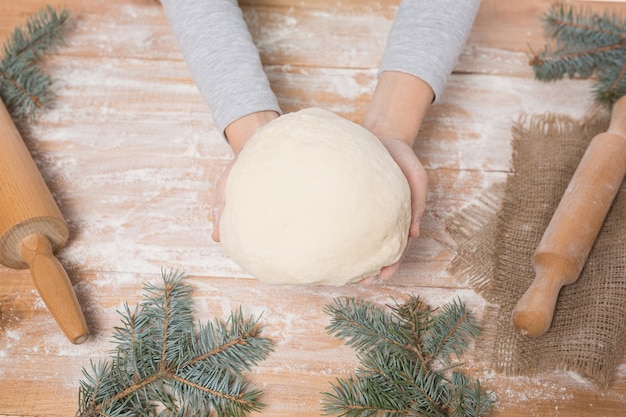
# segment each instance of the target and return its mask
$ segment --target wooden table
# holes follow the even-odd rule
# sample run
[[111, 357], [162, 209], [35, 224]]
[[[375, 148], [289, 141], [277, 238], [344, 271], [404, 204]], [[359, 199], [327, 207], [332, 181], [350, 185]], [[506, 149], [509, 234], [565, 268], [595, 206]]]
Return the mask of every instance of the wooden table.
[[[92, 333], [90, 341], [74, 346], [64, 338], [38, 296], [28, 272], [0, 268], [0, 416], [67, 416], [75, 413], [82, 366], [109, 356], [111, 329], [119, 323], [118, 311], [125, 301], [132, 305], [141, 300], [144, 282], [159, 283], [161, 268], [185, 271], [192, 286], [199, 321], [226, 316], [240, 305], [247, 314], [263, 314], [266, 335], [277, 341], [276, 351], [251, 376], [265, 390], [266, 416], [319, 416], [321, 392], [329, 389], [329, 381], [352, 373], [356, 362], [352, 351], [323, 330], [330, 320], [321, 309], [336, 296], [350, 295], [381, 303], [412, 293], [435, 306], [460, 296], [479, 317], [486, 304], [463, 279], [445, 272], [456, 246], [444, 228], [445, 220], [494, 184], [504, 181], [510, 171], [511, 125], [522, 113], [560, 112], [581, 118], [592, 104], [589, 81], [567, 80], [547, 85], [534, 80], [527, 58], [528, 44], [539, 50], [544, 44], [540, 18], [550, 0], [506, 1], [484, 0], [469, 39], [440, 102], [430, 108], [415, 148], [430, 174], [429, 210], [423, 222], [422, 237], [413, 241], [399, 273], [392, 280], [367, 286], [284, 288], [262, 285], [242, 272], [210, 238], [215, 181], [231, 157], [229, 148], [213, 125], [210, 112], [195, 87], [158, 0], [24, 0], [0, 2], [0, 39], [3, 43], [13, 28], [46, 4], [67, 4], [77, 20], [66, 45], [45, 67], [54, 79], [57, 96], [56, 106], [30, 125], [24, 137], [71, 229], [70, 241], [58, 254], [73, 281]], [[399, 0], [313, 0], [241, 0], [241, 4], [273, 86], [285, 111], [320, 105], [358, 122], [373, 90], [378, 62]], [[466, 359], [470, 372], [498, 394], [496, 416], [618, 416], [626, 413], [626, 356], [622, 360], [609, 390], [601, 391], [577, 375], [566, 372], [549, 372], [531, 377], [501, 376], [480, 362], [480, 352], [471, 352]], [[626, 7], [615, 3], [588, 2], [596, 9]]]

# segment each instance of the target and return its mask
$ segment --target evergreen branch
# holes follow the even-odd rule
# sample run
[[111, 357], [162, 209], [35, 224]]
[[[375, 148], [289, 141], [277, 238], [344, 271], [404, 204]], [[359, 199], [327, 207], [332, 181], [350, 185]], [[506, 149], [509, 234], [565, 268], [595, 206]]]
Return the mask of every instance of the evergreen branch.
[[6, 105], [7, 109], [12, 116], [18, 118], [31, 114], [44, 107], [52, 101], [52, 95], [48, 90], [52, 80], [36, 66], [26, 66], [23, 62], [19, 62], [6, 69], [0, 66], [0, 97]]
[[83, 373], [86, 379], [85, 381], [81, 381], [81, 389], [79, 392], [79, 403], [88, 405], [86, 408], [91, 408], [95, 407], [98, 401], [99, 394], [102, 386], [106, 386], [104, 379], [110, 374], [109, 365], [108, 363], [101, 363], [96, 366], [91, 360], [90, 362], [92, 370], [90, 375], [84, 368]]
[[557, 80], [567, 76], [571, 78], [578, 76], [582, 78], [589, 78], [595, 75], [597, 79], [593, 89], [596, 100], [610, 104], [626, 93], [624, 66], [626, 59], [626, 22], [614, 15], [605, 14], [601, 16], [589, 10], [567, 8], [562, 5], [553, 5], [543, 18], [547, 35], [555, 40], [557, 46], [553, 49], [547, 45], [542, 53], [534, 53], [529, 63], [532, 65], [537, 79], [547, 81]]
[[[360, 302], [353, 298], [335, 299], [334, 304], [325, 306], [325, 312], [333, 317], [330, 324], [327, 328], [327, 332], [345, 340], [347, 345], [353, 347], [358, 351], [365, 352], [379, 345], [384, 344], [403, 352], [409, 352], [413, 355], [421, 356], [418, 346], [417, 340], [406, 339], [407, 334], [406, 327], [398, 321], [394, 320], [392, 316], [385, 314], [375, 305], [364, 302]], [[420, 334], [419, 330], [414, 330], [414, 334]]]
[[[390, 392], [376, 392], [377, 386], [371, 384], [369, 380], [365, 378], [354, 376], [344, 379], [337, 379], [335, 384], [330, 384], [333, 389], [333, 393], [324, 393], [326, 402], [324, 409], [325, 415], [334, 415], [350, 417], [405, 417], [409, 416], [408, 412], [401, 410], [389, 396]], [[375, 402], [369, 398], [376, 398]]]
[[[357, 354], [360, 364], [354, 376], [331, 383], [332, 391], [324, 393], [323, 409], [326, 414], [336, 414], [349, 417], [406, 417], [485, 416], [490, 414], [495, 401], [491, 394], [483, 392], [477, 380], [475, 384], [458, 372], [453, 372], [450, 378], [445, 375], [451, 369], [433, 369], [433, 362], [450, 363], [449, 356], [462, 354], [467, 347], [470, 339], [478, 335], [479, 326], [460, 300], [456, 299], [435, 312], [416, 297], [410, 297], [408, 301], [390, 308], [391, 313], [387, 313], [379, 307], [367, 302], [357, 303], [354, 299], [338, 300], [324, 310], [333, 317], [327, 330], [357, 350]], [[417, 345], [411, 349], [406, 348], [412, 344]]]
[[[119, 311], [118, 312], [122, 318], [123, 327], [115, 327], [113, 337], [118, 345], [118, 354], [116, 360], [116, 364], [118, 368], [125, 367], [133, 376], [133, 383], [138, 383], [142, 377], [141, 370], [146, 368], [141, 363], [146, 353], [144, 344], [139, 335], [147, 331], [149, 327], [149, 323], [145, 316], [137, 306], [132, 313], [130, 307], [125, 303], [123, 313]], [[125, 355], [120, 356], [120, 352], [125, 352]]]
[[248, 389], [248, 384], [242, 376], [237, 376], [226, 370], [217, 367], [207, 371], [197, 369], [175, 375], [172, 380], [172, 391], [176, 393], [181, 400], [181, 408], [180, 413], [184, 415], [198, 415], [198, 408], [189, 404], [204, 404], [208, 408], [207, 398], [210, 398], [210, 403], [219, 415], [234, 416], [244, 416], [247, 412], [259, 410], [261, 406], [258, 400], [261, 395], [261, 391]]
[[191, 296], [192, 290], [190, 286], [181, 285], [182, 273], [162, 271], [163, 281], [163, 286], [159, 287], [148, 283], [144, 286], [148, 296], [142, 303], [142, 310], [151, 325], [152, 331], [150, 343], [146, 347], [150, 349], [158, 366], [161, 371], [171, 368], [179, 359], [180, 344], [187, 344], [194, 331], [194, 322]]
[[452, 409], [451, 417], [476, 417], [488, 414], [495, 404], [494, 397], [480, 395], [481, 391], [479, 379], [472, 383], [467, 376], [455, 372], [452, 377], [454, 386], [459, 388], [453, 394]]
[[157, 415], [209, 415], [212, 409], [222, 416], [245, 416], [248, 412], [261, 409], [263, 405], [259, 400], [263, 392], [255, 389], [240, 372], [267, 358], [273, 347], [272, 341], [260, 336], [261, 327], [256, 320], [244, 318], [240, 311], [233, 313], [228, 321], [200, 327], [200, 332], [196, 332], [193, 322], [191, 287], [182, 283], [183, 274], [162, 272], [163, 285], [159, 287], [149, 284], [145, 286], [146, 296], [143, 302], [132, 311], [126, 304], [121, 314], [123, 325], [115, 329], [113, 338], [117, 345], [114, 358], [110, 363], [91, 367], [91, 373], [83, 370], [86, 379], [80, 383], [78, 416], [105, 416], [116, 417], [130, 415], [157, 416], [156, 405], [165, 408]]
[[211, 351], [206, 353], [201, 354], [198, 356], [193, 358], [187, 363], [183, 366], [193, 366], [199, 362], [208, 360], [210, 358], [221, 354], [237, 346], [245, 345], [245, 339], [254, 335], [250, 334], [244, 334], [240, 338], [233, 340], [227, 342], [220, 346], [215, 348]]
[[17, 61], [23, 60], [27, 62], [32, 62], [41, 60], [46, 56], [56, 52], [58, 48], [64, 44], [64, 31], [70, 16], [69, 11], [64, 8], [58, 11], [51, 6], [47, 6], [36, 14], [27, 20], [26, 27], [17, 27], [3, 48], [3, 63], [11, 63]]
[[467, 340], [474, 338], [480, 333], [480, 328], [478, 324], [465, 307], [460, 299], [456, 299], [443, 307], [443, 311], [435, 317], [427, 335], [424, 341], [424, 344], [430, 356], [437, 358], [440, 362], [449, 364], [449, 357], [453, 354], [457, 356], [462, 354], [468, 346]]
[[599, 46], [585, 49], [576, 49], [566, 48], [553, 52], [547, 49], [543, 54], [533, 56], [529, 64], [534, 67], [536, 78], [542, 80], [549, 81], [561, 79], [566, 75], [571, 78], [577, 75], [583, 78], [589, 78], [597, 68], [600, 63], [618, 61], [623, 61], [622, 58], [626, 58], [625, 49], [625, 45], [622, 43]]
[[[594, 95], [597, 101], [601, 102], [612, 103], [626, 94], [626, 59], [620, 64], [616, 64], [613, 69], [602, 72], [598, 74], [598, 80], [593, 89]], [[613, 75], [617, 73], [617, 76]]]
[[[233, 313], [227, 322], [218, 321], [214, 324], [200, 325], [198, 343], [193, 339], [190, 348], [191, 359], [182, 366], [194, 366], [202, 362], [210, 366], [217, 363], [224, 362], [233, 366], [232, 372], [240, 372], [248, 369], [265, 358], [259, 354], [273, 350], [270, 340], [260, 337], [263, 326], [259, 325], [258, 321], [251, 318], [247, 320], [243, 317], [241, 310]], [[224, 361], [225, 356], [228, 360]]]
[[410, 340], [418, 359], [422, 362], [427, 361], [422, 350], [423, 345], [422, 341], [426, 329], [430, 328], [432, 324], [432, 317], [430, 308], [417, 297], [411, 295], [408, 300], [402, 304], [396, 303], [395, 307], [390, 307], [393, 315], [397, 318], [398, 322], [407, 324], [405, 326], [401, 326], [401, 330], [405, 330], [403, 335], [406, 340]]
[[615, 80], [607, 89], [606, 95], [607, 94], [614, 94], [619, 84], [622, 83], [626, 74], [626, 60], [623, 66], [622, 64], [622, 66], [618, 75]]
[[445, 409], [440, 405], [448, 403], [448, 391], [443, 384], [445, 380], [442, 375], [431, 371], [422, 363], [408, 360], [405, 356], [400, 356], [378, 351], [361, 359], [363, 369], [357, 372], [361, 375], [368, 375], [372, 384], [385, 386], [390, 391], [395, 393], [398, 397], [403, 399], [399, 409], [411, 410], [412, 413], [428, 416], [439, 417], [445, 416]]
[[553, 4], [543, 19], [547, 36], [554, 37], [557, 41], [568, 43], [572, 41], [583, 43], [586, 45], [601, 45], [607, 43], [607, 38], [612, 43], [618, 44], [626, 42], [626, 32], [623, 21], [614, 16], [593, 14], [590, 9], [577, 11], [572, 7], [567, 8], [562, 4]]
[[165, 305], [163, 309], [163, 339], [161, 343], [161, 355], [159, 363], [159, 368], [164, 372], [167, 366], [166, 358], [169, 336], [168, 332], [171, 306], [171, 284], [167, 285], [167, 283], [164, 292]]
[[159, 380], [166, 378], [170, 376], [167, 372], [160, 372], [162, 373], [153, 374], [148, 376], [141, 380], [134, 383], [122, 391], [116, 394], [103, 403], [104, 407], [115, 402], [130, 396], [136, 392], [143, 389], [149, 385]]
[[70, 16], [68, 9], [55, 10], [50, 5], [30, 18], [24, 27], [17, 27], [3, 46], [3, 57], [0, 63], [0, 98], [5, 104], [11, 115], [16, 118], [34, 114], [38, 110], [48, 105], [52, 100], [52, 93], [48, 90], [52, 80], [36, 65], [47, 56], [57, 51], [60, 46], [64, 44], [64, 37]]
[[172, 375], [171, 378], [172, 380], [181, 384], [186, 385], [191, 388], [211, 395], [225, 400], [247, 405], [247, 401], [242, 401], [243, 395], [241, 394], [235, 395], [231, 395], [194, 382], [176, 375]]

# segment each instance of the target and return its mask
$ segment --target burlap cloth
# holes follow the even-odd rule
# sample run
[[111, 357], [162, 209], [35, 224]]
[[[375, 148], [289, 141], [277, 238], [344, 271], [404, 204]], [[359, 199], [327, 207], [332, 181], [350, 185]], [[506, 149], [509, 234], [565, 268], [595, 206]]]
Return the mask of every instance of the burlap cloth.
[[456, 214], [446, 226], [458, 243], [457, 254], [450, 267], [452, 273], [469, 275], [470, 284], [490, 303], [483, 321], [483, 333], [476, 346], [495, 370], [514, 375], [532, 375], [540, 372], [558, 369], [573, 371], [607, 388], [622, 357], [626, 340], [626, 195], [624, 183], [612, 206], [581, 275], [576, 283], [563, 288], [559, 297], [552, 326], [548, 333], [538, 338], [521, 337], [513, 328], [511, 318], [512, 309], [534, 279], [531, 258], [589, 142], [594, 135], [606, 130], [608, 123], [608, 112], [597, 113], [579, 122], [565, 116], [549, 115], [522, 117], [513, 127], [513, 172], [505, 183], [494, 188], [478, 202]]

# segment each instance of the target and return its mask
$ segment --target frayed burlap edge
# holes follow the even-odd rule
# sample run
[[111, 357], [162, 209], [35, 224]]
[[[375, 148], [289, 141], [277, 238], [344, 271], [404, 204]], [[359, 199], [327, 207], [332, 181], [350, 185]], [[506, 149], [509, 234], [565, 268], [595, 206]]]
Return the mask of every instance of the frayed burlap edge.
[[[552, 328], [546, 335], [535, 339], [522, 336], [513, 329], [510, 317], [513, 308], [534, 277], [531, 262], [532, 254], [542, 235], [590, 139], [607, 128], [607, 113], [596, 112], [580, 122], [561, 115], [522, 116], [512, 129], [513, 141], [512, 173], [505, 183], [496, 185], [475, 202], [456, 213], [447, 221], [446, 228], [457, 243], [457, 251], [449, 269], [450, 274], [466, 276], [472, 287], [489, 302], [484, 318], [483, 334], [477, 341], [476, 348], [496, 371], [514, 375], [531, 375], [546, 371], [560, 369], [576, 372], [603, 387], [607, 387], [622, 356], [626, 335], [626, 283], [625, 260], [618, 254], [626, 252], [626, 214], [626, 191], [620, 191], [579, 281], [575, 284], [565, 287], [560, 296]], [[528, 211], [529, 202], [526, 190], [536, 193], [531, 200], [540, 209]], [[518, 215], [532, 218], [518, 219]]]

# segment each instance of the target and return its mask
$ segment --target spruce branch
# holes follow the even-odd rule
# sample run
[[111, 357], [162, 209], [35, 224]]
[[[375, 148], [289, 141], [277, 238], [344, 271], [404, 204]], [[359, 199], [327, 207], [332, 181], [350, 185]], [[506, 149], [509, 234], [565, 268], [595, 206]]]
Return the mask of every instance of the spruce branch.
[[473, 318], [465, 308], [464, 304], [458, 299], [456, 299], [445, 305], [440, 313], [436, 315], [432, 321], [428, 334], [423, 342], [428, 354], [443, 363], [450, 364], [449, 359], [451, 355], [461, 355], [468, 347], [468, 341], [478, 336], [480, 332], [480, 328]]
[[610, 104], [626, 93], [626, 22], [617, 16], [606, 13], [602, 15], [587, 10], [556, 4], [551, 7], [543, 18], [546, 35], [554, 41], [554, 46], [546, 45], [542, 52], [532, 54], [530, 61], [537, 79], [545, 81], [559, 80], [566, 76], [572, 78], [577, 76], [583, 78], [597, 77], [593, 90], [596, 100]]
[[437, 310], [433, 310], [418, 298], [411, 296], [406, 302], [392, 306], [385, 310], [375, 304], [350, 298], [339, 298], [325, 308], [325, 312], [331, 316], [331, 322], [327, 328], [328, 333], [342, 339], [356, 350], [360, 365], [353, 376], [331, 383], [331, 391], [324, 393], [324, 413], [349, 417], [406, 417], [485, 416], [490, 414], [495, 402], [493, 395], [482, 391], [479, 381], [472, 381], [458, 371], [448, 372], [459, 365], [452, 365], [450, 358], [454, 355], [459, 356], [468, 349], [470, 340], [479, 334], [479, 325], [460, 300], [456, 299]]
[[487, 396], [481, 395], [482, 391], [479, 380], [473, 381], [466, 376], [458, 372], [453, 372], [452, 378], [454, 387], [458, 387], [453, 394], [451, 403], [452, 407], [451, 417], [475, 417], [489, 415], [494, 405], [492, 398]]
[[38, 66], [46, 57], [56, 52], [64, 43], [64, 37], [67, 30], [70, 14], [66, 8], [57, 10], [49, 5], [27, 20], [25, 27], [17, 27], [2, 48], [3, 56], [0, 62], [0, 98], [5, 104], [12, 117], [19, 118], [32, 115], [38, 110], [50, 104], [53, 98], [49, 88], [52, 80]]
[[267, 358], [273, 347], [271, 340], [260, 336], [262, 328], [257, 319], [245, 318], [241, 309], [232, 313], [227, 321], [218, 320], [194, 326], [191, 287], [182, 282], [183, 274], [162, 272], [163, 286], [146, 284], [144, 301], [132, 309], [126, 304], [120, 313], [122, 325], [114, 329], [113, 340], [117, 346], [110, 361], [91, 365], [91, 370], [82, 369], [85, 379], [80, 382], [78, 416], [105, 416], [110, 417], [131, 416], [186, 416], [209, 415], [213, 411], [219, 416], [242, 417], [252, 411], [260, 410], [264, 405], [259, 401], [262, 393], [244, 377], [243, 373]]

